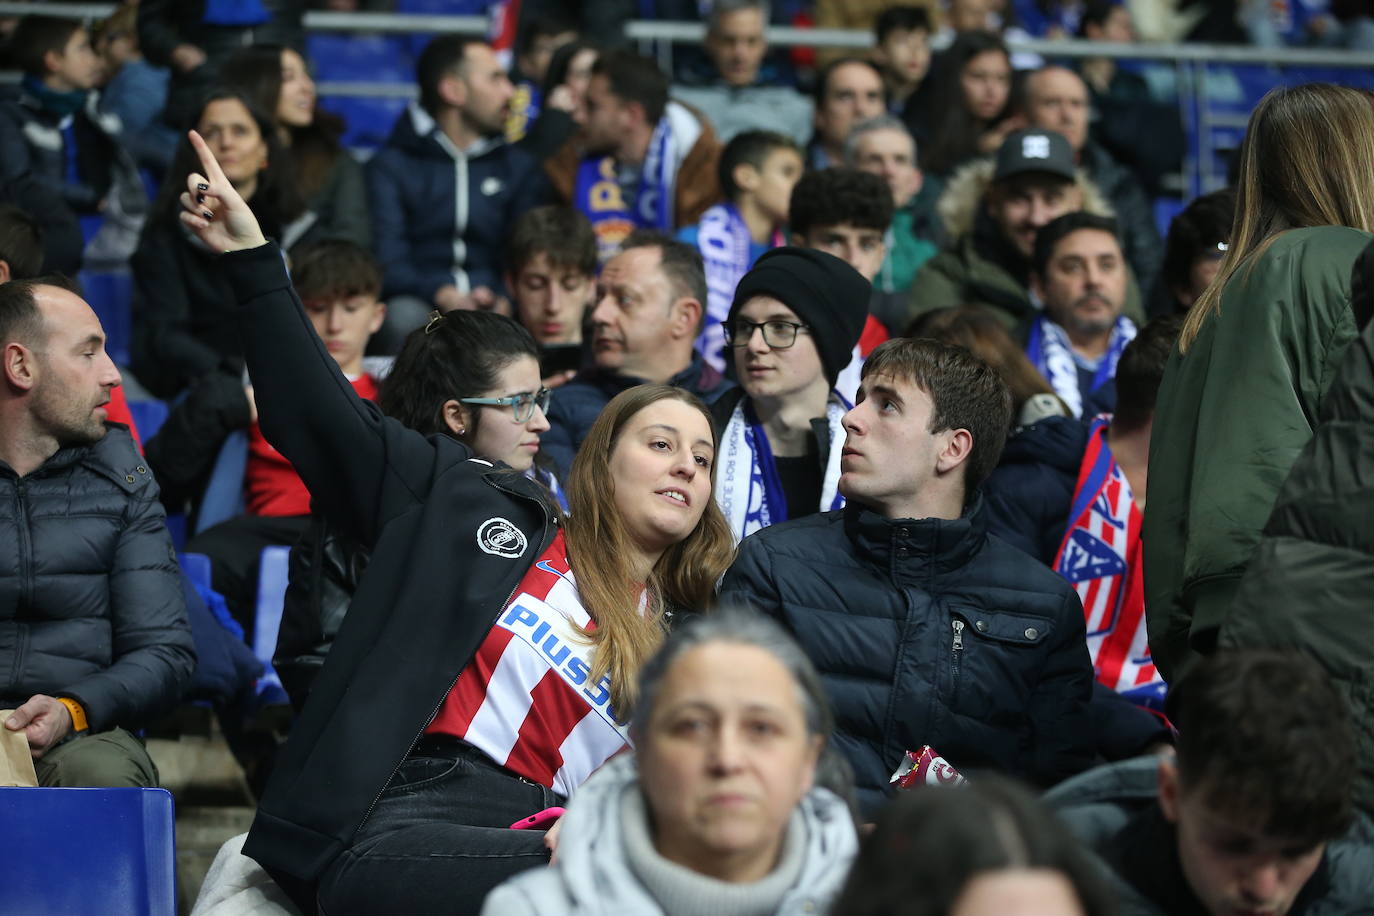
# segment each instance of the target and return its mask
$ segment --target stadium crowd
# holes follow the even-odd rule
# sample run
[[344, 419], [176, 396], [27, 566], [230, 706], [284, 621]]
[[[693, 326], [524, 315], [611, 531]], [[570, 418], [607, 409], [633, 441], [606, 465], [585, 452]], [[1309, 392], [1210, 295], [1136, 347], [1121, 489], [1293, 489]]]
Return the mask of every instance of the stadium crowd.
[[[211, 704], [258, 797], [252, 830], [224, 844], [195, 913], [960, 914], [1348, 914], [1374, 911], [1374, 698], [1367, 689], [1374, 574], [1374, 92], [1319, 81], [1274, 88], [1255, 105], [1227, 187], [1196, 197], [1160, 233], [1154, 205], [1184, 159], [1179, 110], [1114, 58], [1047, 59], [1009, 48], [1018, 37], [1185, 38], [1364, 49], [1374, 44], [1369, 4], [1201, 4], [1148, 18], [1136, 3], [1007, 0], [654, 3], [504, 4], [514, 43], [444, 34], [415, 45], [413, 101], [375, 151], [351, 149], [347, 121], [317, 93], [299, 0], [130, 0], [100, 23], [40, 14], [7, 21], [6, 60], [21, 76], [0, 95], [0, 722], [26, 743], [42, 787], [157, 787], [160, 775], [142, 737], [182, 702]], [[133, 280], [126, 365], [76, 279], [84, 269], [127, 270]], [[644, 11], [707, 24], [670, 72], [616, 34]], [[253, 654], [264, 550], [292, 549], [270, 672]], [[768, 26], [802, 22], [871, 32], [860, 54], [769, 47]], [[282, 706], [290, 732], [265, 748], [246, 732], [263, 705]], [[165, 403], [165, 419], [139, 430], [134, 407]], [[208, 582], [190, 575], [187, 555], [208, 557]], [[395, 5], [328, 0], [332, 11]]]

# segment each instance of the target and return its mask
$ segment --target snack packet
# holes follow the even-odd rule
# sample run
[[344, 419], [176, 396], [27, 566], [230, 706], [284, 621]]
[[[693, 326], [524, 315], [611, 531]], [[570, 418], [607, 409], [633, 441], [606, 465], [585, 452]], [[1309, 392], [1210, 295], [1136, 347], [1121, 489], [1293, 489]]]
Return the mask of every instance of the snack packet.
[[889, 781], [900, 789], [906, 789], [926, 785], [958, 786], [968, 782], [965, 778], [930, 746], [925, 744], [919, 751], [907, 751], [897, 770]]

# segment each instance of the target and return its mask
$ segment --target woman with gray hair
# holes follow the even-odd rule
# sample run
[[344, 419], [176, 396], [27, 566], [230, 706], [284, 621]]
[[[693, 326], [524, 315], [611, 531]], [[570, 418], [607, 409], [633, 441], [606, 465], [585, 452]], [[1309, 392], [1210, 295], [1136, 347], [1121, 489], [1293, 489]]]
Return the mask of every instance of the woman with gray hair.
[[731, 609], [691, 620], [679, 627], [640, 672], [640, 697], [630, 729], [637, 752], [614, 759], [579, 788], [561, 830], [554, 865], [510, 880], [487, 896], [483, 916], [627, 913], [679, 916], [825, 912], [840, 889], [858, 845], [849, 809], [835, 794], [814, 784], [816, 768], [832, 726], [830, 712], [816, 669], [786, 633], [769, 618]]

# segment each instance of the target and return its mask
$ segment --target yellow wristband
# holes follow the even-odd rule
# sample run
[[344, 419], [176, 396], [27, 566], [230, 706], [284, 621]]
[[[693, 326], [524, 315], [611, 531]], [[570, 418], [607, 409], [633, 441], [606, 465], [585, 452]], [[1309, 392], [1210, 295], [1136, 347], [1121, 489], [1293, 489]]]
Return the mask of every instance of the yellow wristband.
[[88, 729], [88, 724], [85, 712], [82, 706], [76, 701], [72, 699], [64, 697], [58, 697], [58, 701], [64, 705], [68, 710], [71, 716], [74, 731], [81, 732]]

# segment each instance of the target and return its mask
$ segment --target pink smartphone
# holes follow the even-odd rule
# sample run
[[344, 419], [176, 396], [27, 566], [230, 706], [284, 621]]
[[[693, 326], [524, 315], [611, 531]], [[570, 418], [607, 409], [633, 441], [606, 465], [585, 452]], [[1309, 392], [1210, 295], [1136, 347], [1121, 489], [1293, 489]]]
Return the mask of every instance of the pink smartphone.
[[565, 811], [564, 807], [554, 806], [545, 809], [537, 813], [521, 819], [510, 825], [510, 829], [539, 829], [546, 830], [563, 815]]

